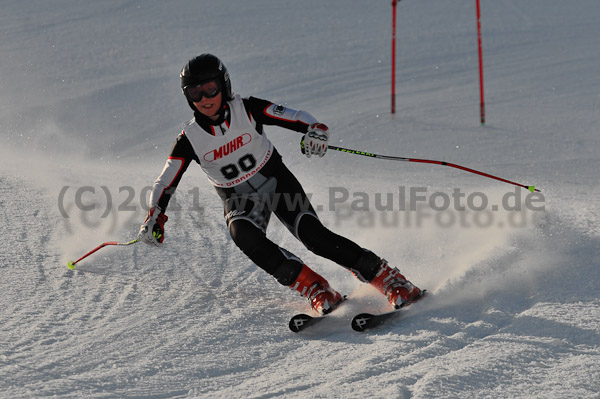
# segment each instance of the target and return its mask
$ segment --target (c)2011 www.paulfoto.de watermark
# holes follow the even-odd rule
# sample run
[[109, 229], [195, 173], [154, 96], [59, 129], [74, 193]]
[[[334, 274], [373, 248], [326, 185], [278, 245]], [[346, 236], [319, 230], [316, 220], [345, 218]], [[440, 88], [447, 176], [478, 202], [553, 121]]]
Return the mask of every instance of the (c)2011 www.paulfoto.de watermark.
[[[310, 205], [301, 201], [314, 199], [313, 206], [319, 214], [324, 214], [324, 219], [331, 220], [337, 226], [354, 222], [362, 227], [405, 228], [420, 228], [428, 224], [443, 228], [455, 227], [468, 228], [507, 227], [524, 227], [538, 224], [545, 213], [545, 199], [542, 193], [531, 193], [519, 188], [505, 193], [492, 204], [487, 194], [479, 191], [467, 193], [456, 187], [450, 191], [430, 191], [428, 187], [399, 186], [397, 191], [384, 193], [378, 192], [351, 191], [345, 187], [328, 187], [328, 193], [320, 198], [327, 200], [324, 206], [319, 197], [310, 193], [303, 199], [289, 194], [267, 195], [259, 199], [274, 210], [278, 205], [306, 207]], [[90, 186], [73, 187], [65, 186], [60, 190], [58, 198], [58, 209], [67, 223], [67, 230], [71, 231], [69, 223], [78, 214], [79, 223], [88, 228], [104, 228], [112, 231], [119, 225], [137, 222], [148, 209], [148, 197], [153, 187], [147, 186], [137, 190], [130, 186], [118, 186], [118, 194], [114, 194], [108, 186]], [[199, 186], [189, 189], [178, 189], [179, 196], [173, 190], [168, 209], [169, 218], [180, 217], [185, 212], [197, 218], [204, 217], [204, 208], [200, 200], [201, 194]], [[210, 195], [210, 205], [218, 206], [218, 199]], [[176, 198], [182, 197], [181, 205]]]
[[[464, 228], [472, 228], [507, 227], [520, 228], [539, 224], [545, 214], [545, 197], [539, 192], [531, 193], [519, 188], [505, 193], [493, 204], [487, 194], [479, 191], [466, 193], [459, 188], [454, 188], [451, 192], [441, 191], [431, 191], [426, 187], [413, 187], [399, 186], [398, 191], [383, 193], [351, 192], [345, 187], [329, 187], [327, 210], [334, 213], [334, 223], [338, 225], [354, 222], [363, 227], [406, 228], [420, 228], [430, 223], [441, 228], [459, 227]], [[317, 208], [324, 210], [324, 205]]]

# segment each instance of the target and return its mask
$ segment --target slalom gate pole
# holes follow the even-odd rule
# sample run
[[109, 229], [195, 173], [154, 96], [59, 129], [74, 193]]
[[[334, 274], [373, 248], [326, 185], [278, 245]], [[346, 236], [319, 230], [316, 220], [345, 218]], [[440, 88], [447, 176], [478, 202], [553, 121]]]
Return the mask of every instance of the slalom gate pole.
[[106, 246], [112, 245], [119, 246], [126, 246], [134, 244], [140, 241], [142, 239], [138, 238], [137, 238], [133, 240], [128, 242], [121, 242], [111, 241], [103, 243], [97, 247], [87, 253], [80, 258], [75, 261], [70, 261], [67, 263], [67, 267], [72, 270], [76, 269], [76, 264], [82, 260], [86, 258], [102, 248]]
[[442, 161], [421, 159], [382, 155], [350, 149], [328, 145], [328, 149], [373, 158], [388, 160], [432, 164], [452, 167], [471, 173], [510, 184], [527, 189], [531, 192], [542, 192], [533, 185], [526, 185], [515, 182], [473, 169], [465, 167], [460, 165]]
[[395, 114], [395, 77], [396, 63], [395, 65], [396, 57], [396, 14], [397, 4], [399, 0], [392, 0], [392, 37], [391, 72], [391, 114]]
[[483, 68], [482, 53], [482, 46], [481, 23], [480, 0], [476, 0], [477, 27], [478, 35], [478, 47], [479, 69], [480, 97], [480, 115], [481, 125], [485, 125], [485, 113], [484, 90]]

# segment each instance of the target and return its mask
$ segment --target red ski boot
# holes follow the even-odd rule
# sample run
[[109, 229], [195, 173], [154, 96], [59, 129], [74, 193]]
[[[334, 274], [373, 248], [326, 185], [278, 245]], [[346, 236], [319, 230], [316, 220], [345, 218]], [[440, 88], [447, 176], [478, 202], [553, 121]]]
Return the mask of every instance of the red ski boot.
[[304, 297], [308, 299], [313, 309], [317, 312], [322, 315], [329, 313], [335, 309], [343, 300], [342, 295], [335, 291], [324, 278], [312, 270], [304, 264], [298, 277], [294, 283], [290, 285], [290, 288], [299, 292]]
[[389, 299], [387, 300], [397, 309], [420, 298], [422, 294], [421, 290], [415, 286], [402, 275], [397, 268], [391, 268], [385, 259], [381, 259], [380, 267], [374, 279], [370, 283]]

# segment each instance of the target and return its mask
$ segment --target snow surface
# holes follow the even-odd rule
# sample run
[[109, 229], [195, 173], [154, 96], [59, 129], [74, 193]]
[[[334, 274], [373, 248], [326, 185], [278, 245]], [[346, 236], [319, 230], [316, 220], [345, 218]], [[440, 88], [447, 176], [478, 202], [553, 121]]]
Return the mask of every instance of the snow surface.
[[[147, 1], [3, 0], [0, 16], [0, 133], [1, 141], [0, 198], [3, 232], [0, 253], [0, 398], [436, 398], [600, 398], [599, 176], [600, 152], [598, 113], [600, 109], [600, 3], [596, 0], [482, 0], [487, 124], [480, 126], [475, 1], [402, 1], [398, 5], [397, 114], [389, 115], [391, 6], [389, 1]], [[431, 206], [412, 211], [377, 211], [376, 202], [391, 196], [398, 207], [401, 187], [423, 189], [441, 201], [458, 189], [466, 197], [476, 192], [497, 206], [508, 193], [525, 201], [528, 191], [448, 167], [377, 160], [339, 153], [307, 161], [298, 151], [299, 134], [272, 127], [266, 131], [313, 198], [326, 225], [388, 259], [433, 296], [408, 310], [405, 316], [365, 335], [351, 331], [348, 320], [359, 311], [385, 309], [385, 301], [341, 268], [308, 252], [274, 219], [268, 234], [320, 272], [352, 299], [322, 326], [297, 336], [286, 325], [293, 313], [309, 311], [307, 303], [275, 282], [246, 259], [227, 237], [219, 201], [197, 165], [190, 168], [170, 209], [166, 242], [161, 250], [142, 245], [103, 248], [70, 271], [65, 265], [106, 240], [132, 240], [143, 218], [142, 200], [159, 172], [182, 123], [192, 116], [178, 86], [178, 72], [188, 58], [209, 51], [222, 58], [231, 72], [234, 91], [307, 110], [331, 127], [333, 144], [383, 154], [450, 161], [542, 189], [544, 210], [435, 211]], [[331, 204], [345, 191], [349, 198], [341, 204]]]

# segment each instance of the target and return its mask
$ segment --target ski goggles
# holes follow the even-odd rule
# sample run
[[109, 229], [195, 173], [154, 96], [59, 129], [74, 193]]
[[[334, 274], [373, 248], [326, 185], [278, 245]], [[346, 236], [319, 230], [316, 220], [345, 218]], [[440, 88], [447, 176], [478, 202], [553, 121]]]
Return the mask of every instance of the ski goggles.
[[209, 80], [193, 86], [188, 86], [184, 88], [184, 94], [189, 100], [193, 102], [197, 102], [201, 101], [203, 97], [210, 98], [215, 98], [221, 91], [220, 83], [216, 80]]

